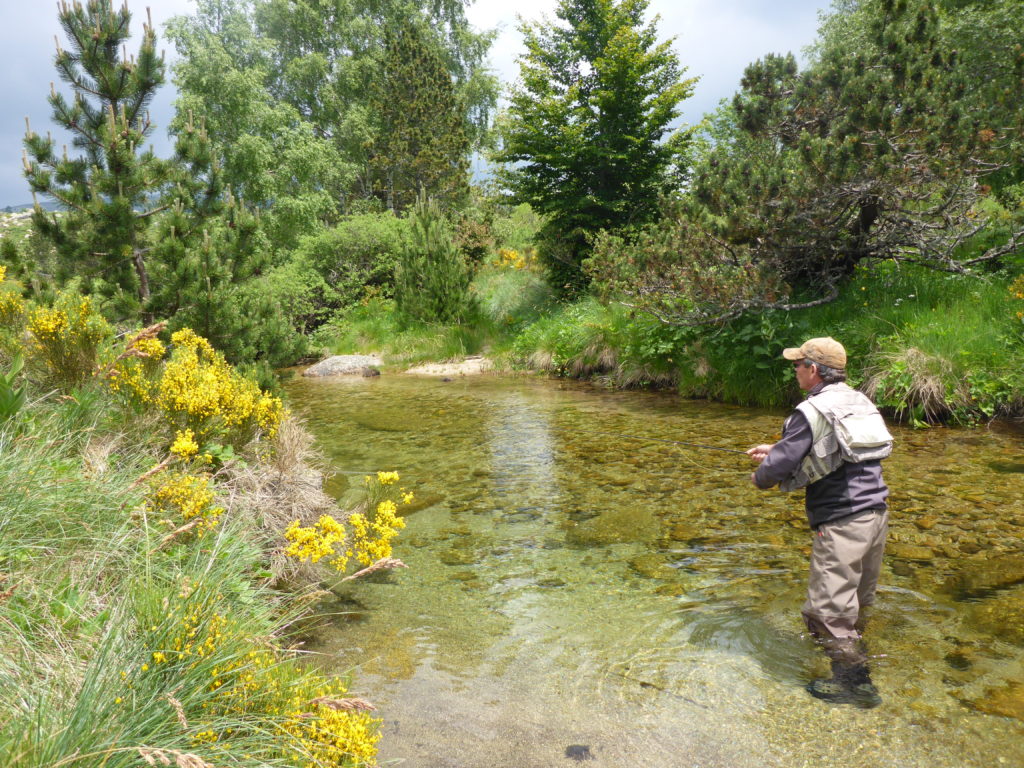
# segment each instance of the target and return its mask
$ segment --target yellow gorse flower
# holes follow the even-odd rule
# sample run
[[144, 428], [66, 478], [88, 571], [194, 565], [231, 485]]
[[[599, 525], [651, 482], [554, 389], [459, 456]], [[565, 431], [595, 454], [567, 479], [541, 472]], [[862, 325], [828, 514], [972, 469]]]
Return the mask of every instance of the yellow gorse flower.
[[186, 430], [177, 432], [175, 440], [169, 449], [171, 453], [184, 459], [188, 459], [198, 453], [199, 447], [195, 440], [191, 428]]
[[304, 526], [297, 520], [292, 522], [285, 531], [285, 538], [289, 543], [284, 553], [302, 562], [316, 563], [326, 558], [333, 569], [343, 573], [352, 558], [367, 567], [382, 558], [390, 557], [392, 553], [392, 541], [407, 523], [397, 514], [398, 506], [392, 496], [400, 494], [404, 504], [412, 503], [413, 494], [394, 489], [399, 477], [398, 473], [381, 471], [376, 477], [366, 476], [370, 499], [368, 505], [373, 514], [359, 512], [350, 514], [343, 524], [330, 515], [322, 515], [314, 525]]
[[67, 386], [75, 385], [92, 375], [96, 368], [100, 344], [113, 336], [112, 328], [93, 305], [90, 298], [68, 293], [59, 293], [53, 307], [38, 307], [28, 314], [26, 329], [29, 337], [28, 348], [29, 354], [43, 363], [50, 376], [61, 384]]
[[274, 757], [283, 757], [304, 768], [318, 768], [325, 765], [376, 765], [380, 721], [361, 710], [332, 709], [326, 702], [343, 699], [347, 690], [341, 680], [301, 668], [279, 650], [256, 646], [244, 653], [236, 650], [244, 644], [252, 645], [254, 641], [234, 619], [217, 611], [224, 595], [196, 597], [199, 585], [189, 584], [168, 608], [165, 625], [174, 627], [169, 650], [155, 652], [183, 671], [194, 670], [204, 665], [208, 673], [201, 713], [193, 719], [193, 741], [229, 749], [237, 730], [222, 725], [225, 720], [257, 722], [263, 717], [281, 734]]
[[199, 522], [196, 526], [196, 535], [200, 537], [215, 527], [224, 511], [223, 507], [213, 506], [214, 494], [207, 478], [182, 473], [172, 472], [158, 475], [158, 484], [147, 499], [147, 505], [153, 512], [162, 512], [176, 515], [178, 519], [170, 521], [176, 527], [182, 523], [186, 523], [198, 518]]
[[255, 383], [241, 375], [203, 338], [186, 328], [172, 335], [174, 351], [164, 367], [163, 374], [156, 387], [155, 403], [173, 422], [193, 430], [194, 436], [205, 439], [218, 431], [236, 435], [243, 441], [260, 431], [270, 436], [274, 435], [285, 412], [281, 400], [261, 391]]
[[25, 315], [25, 304], [19, 293], [15, 290], [6, 290], [0, 289], [0, 326], [12, 328], [20, 328], [23, 323]]

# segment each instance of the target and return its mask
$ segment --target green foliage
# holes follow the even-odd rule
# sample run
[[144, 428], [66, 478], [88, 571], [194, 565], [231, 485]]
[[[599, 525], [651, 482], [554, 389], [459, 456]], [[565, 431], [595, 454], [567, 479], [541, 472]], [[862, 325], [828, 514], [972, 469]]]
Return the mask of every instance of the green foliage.
[[459, 103], [451, 75], [435, 45], [431, 44], [426, 26], [415, 19], [404, 19], [385, 29], [383, 58], [370, 107], [379, 125], [370, 162], [377, 177], [375, 185], [390, 210], [401, 212], [414, 203], [418, 194], [422, 193], [449, 206], [461, 203], [468, 195], [469, 142], [464, 123], [464, 107]]
[[0, 423], [7, 421], [16, 415], [24, 405], [26, 400], [26, 391], [24, 386], [15, 388], [14, 383], [24, 364], [23, 356], [19, 353], [15, 355], [11, 363], [10, 368], [6, 374], [0, 372]]
[[469, 291], [471, 275], [463, 257], [454, 244], [450, 227], [437, 203], [421, 195], [418, 199], [411, 215], [411, 238], [402, 251], [395, 278], [395, 301], [400, 315], [408, 321], [427, 323], [458, 323], [468, 320], [474, 311], [475, 303]]
[[520, 252], [524, 252], [533, 247], [536, 239], [544, 226], [544, 219], [529, 204], [523, 203], [518, 205], [500, 210], [493, 215], [492, 227], [496, 247], [512, 249]]
[[75, 277], [84, 292], [106, 298], [104, 311], [118, 319], [151, 321], [156, 317], [173, 317], [174, 327], [190, 326], [222, 346], [234, 361], [274, 357], [274, 329], [257, 324], [274, 316], [273, 308], [245, 306], [239, 300], [239, 287], [263, 269], [267, 251], [256, 215], [239, 201], [225, 185], [220, 161], [204, 122], [185, 112], [175, 125], [175, 156], [163, 161], [140, 148], [153, 131], [146, 108], [164, 79], [164, 60], [156, 53], [156, 32], [146, 24], [137, 57], [122, 58], [131, 19], [127, 5], [115, 11], [108, 0], [92, 0], [86, 4], [62, 4], [58, 14], [73, 49], [59, 51], [55, 66], [75, 92], [72, 104], [54, 89], [49, 99], [55, 121], [74, 135], [74, 145], [85, 150], [85, 157], [56, 156], [53, 139], [28, 131], [26, 173], [33, 190], [58, 200], [68, 211], [48, 214], [37, 206], [34, 216], [35, 227], [56, 246], [59, 285]]
[[467, 355], [481, 353], [489, 339], [486, 329], [479, 324], [441, 325], [412, 322], [398, 311], [394, 300], [375, 297], [345, 311], [329, 324], [322, 327], [313, 339], [337, 354], [354, 354], [372, 350], [383, 355], [389, 365], [407, 366], [419, 363], [462, 359]]
[[891, 264], [873, 270], [859, 269], [835, 302], [796, 312], [776, 310], [744, 314], [707, 332], [704, 328], [662, 323], [648, 313], [634, 313], [620, 304], [603, 306], [593, 298], [562, 306], [521, 329], [512, 347], [516, 364], [571, 376], [600, 376], [619, 386], [674, 385], [684, 395], [759, 406], [788, 406], [800, 398], [790, 369], [781, 359], [781, 350], [812, 337], [830, 335], [841, 341], [848, 350], [850, 383], [867, 391], [887, 411], [918, 425], [943, 421], [962, 423], [1024, 413], [1024, 376], [1018, 363], [1024, 347], [1024, 277], [1011, 284], [1001, 274], [985, 279]]
[[401, 255], [408, 246], [410, 223], [389, 213], [347, 216], [334, 227], [303, 239], [293, 257], [295, 263], [314, 271], [323, 282], [323, 294], [320, 300], [318, 324], [326, 319], [329, 312], [352, 305], [369, 290], [388, 297], [394, 292], [394, 274]]
[[488, 321], [497, 333], [514, 331], [537, 319], [554, 305], [553, 291], [544, 276], [530, 269], [515, 269], [490, 265], [480, 269], [475, 276], [472, 285], [472, 290], [478, 301], [481, 319]]
[[206, 129], [223, 156], [223, 179], [235, 193], [261, 208], [263, 227], [273, 248], [294, 248], [298, 238], [336, 220], [344, 193], [354, 181], [359, 168], [342, 156], [336, 143], [319, 131], [295, 106], [276, 97], [266, 85], [271, 65], [267, 41], [259, 38], [248, 4], [203, 1], [192, 17], [177, 17], [168, 24], [168, 36], [180, 53], [174, 69], [179, 96], [173, 130], [182, 131], [191, 112], [206, 115]]
[[74, 146], [85, 151], [85, 156], [73, 158], [56, 151], [56, 143], [49, 134], [44, 137], [29, 129], [25, 137], [25, 174], [34, 193], [46, 194], [67, 209], [67, 215], [47, 214], [37, 205], [35, 224], [57, 246], [62, 281], [75, 274], [88, 275], [88, 290], [111, 296], [125, 309], [148, 301], [150, 290], [146, 259], [149, 244], [146, 234], [159, 203], [152, 198], [174, 179], [174, 167], [141, 147], [153, 129], [146, 110], [157, 88], [164, 82], [164, 64], [156, 49], [156, 32], [146, 24], [137, 55], [121, 58], [129, 36], [130, 14], [126, 6], [115, 10], [109, 0], [91, 0], [85, 4], [62, 4], [58, 16], [71, 44], [70, 51], [59, 47], [55, 62], [59, 76], [73, 88], [74, 96], [70, 104], [62, 93], [52, 89], [49, 98], [55, 122], [73, 135]]
[[[793, 55], [769, 55], [747, 68], [738, 95], [710, 119], [699, 142], [691, 193], [666, 221], [644, 230], [630, 242], [605, 243], [589, 266], [602, 288], [671, 323], [717, 324], [759, 309], [802, 310], [835, 300], [860, 264], [873, 269], [892, 260], [956, 272], [1009, 263], [1024, 240], [1024, 220], [1006, 210], [1006, 185], [1000, 187], [1002, 209], [986, 196], [995, 173], [1016, 164], [1013, 148], [1021, 135], [1021, 112], [965, 108], [971, 70], [958, 54], [935, 7], [926, 0], [871, 0], [840, 4], [827, 19], [811, 65], [800, 72]], [[1024, 65], [1012, 49], [1000, 64], [1006, 72]]]
[[456, 222], [454, 238], [456, 246], [469, 264], [476, 266], [481, 265], [495, 248], [495, 241], [492, 223], [483, 211], [476, 208], [469, 208], [462, 211]]
[[[211, 116], [209, 126], [215, 142], [227, 156], [226, 173], [238, 191], [253, 202], [274, 204], [267, 223], [274, 244], [290, 248], [296, 238], [333, 223], [339, 213], [352, 213], [375, 192], [371, 158], [385, 165], [388, 148], [378, 137], [386, 127], [371, 108], [381, 77], [387, 32], [413, 23], [426, 33], [425, 41], [449, 74], [458, 110], [458, 129], [474, 148], [484, 144], [499, 85], [484, 65], [494, 33], [471, 30], [461, 0], [407, 3], [403, 0], [360, 0], [342, 5], [311, 0], [200, 0], [195, 15], [171, 20], [169, 34], [179, 50], [178, 75], [181, 113], [191, 108]], [[398, 166], [410, 161], [407, 146], [394, 156]]]
[[528, 52], [520, 59], [520, 83], [512, 88], [509, 108], [498, 124], [501, 146], [493, 158], [505, 165], [500, 177], [516, 198], [548, 217], [549, 246], [540, 251], [549, 264], [568, 263], [567, 279], [580, 283], [579, 262], [586, 252], [589, 237], [601, 229], [615, 230], [655, 219], [659, 197], [666, 191], [669, 172], [681, 161], [689, 133], [669, 128], [679, 114], [678, 104], [692, 93], [695, 80], [685, 78], [669, 40], [658, 44], [655, 25], [644, 21], [646, 0], [561, 0], [555, 14], [563, 23], [524, 23], [521, 27]]

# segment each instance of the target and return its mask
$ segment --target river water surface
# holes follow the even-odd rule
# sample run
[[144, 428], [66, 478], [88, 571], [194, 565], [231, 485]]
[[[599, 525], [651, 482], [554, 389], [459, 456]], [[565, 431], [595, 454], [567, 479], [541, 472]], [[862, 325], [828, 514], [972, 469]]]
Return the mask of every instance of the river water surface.
[[304, 416], [335, 471], [328, 488], [344, 502], [358, 495], [363, 471], [396, 470], [417, 499], [394, 551], [410, 568], [340, 586], [331, 624], [314, 639], [327, 667], [352, 677], [351, 692], [374, 701], [385, 723], [380, 758], [410, 768], [544, 768], [575, 765], [657, 768], [785, 768], [822, 765], [956, 768], [1024, 765], [1024, 437], [1006, 428], [895, 430], [898, 450], [885, 464], [893, 520], [880, 593], [867, 634], [873, 677], [885, 701], [870, 712], [821, 702], [804, 692], [806, 682], [827, 672], [827, 663], [799, 621], [811, 541], [799, 495], [757, 491], [748, 482], [752, 464], [746, 456], [612, 436], [637, 435], [739, 449], [776, 439], [785, 414], [688, 400], [664, 394], [614, 392], [546, 380], [482, 377], [458, 380], [383, 376], [375, 379], [296, 379], [286, 386], [294, 408]]

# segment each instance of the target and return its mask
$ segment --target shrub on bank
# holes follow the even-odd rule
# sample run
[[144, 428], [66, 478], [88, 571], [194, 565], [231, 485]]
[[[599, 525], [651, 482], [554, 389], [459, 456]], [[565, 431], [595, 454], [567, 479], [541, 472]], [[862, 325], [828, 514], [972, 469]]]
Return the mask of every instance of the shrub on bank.
[[591, 298], [569, 305], [523, 329], [513, 344], [517, 364], [571, 376], [604, 375], [615, 385], [674, 384], [683, 395], [761, 406], [786, 406], [800, 397], [788, 368], [780, 364], [781, 350], [814, 336], [831, 335], [848, 347], [851, 383], [864, 387], [883, 407], [901, 418], [923, 424], [943, 420], [962, 422], [1024, 412], [1024, 374], [1018, 362], [1024, 351], [1020, 300], [1006, 276], [966, 277], [896, 266], [859, 273], [836, 302], [801, 312], [774, 311], [745, 316], [717, 328], [693, 328], [665, 325], [648, 315], [631, 316], [627, 308], [613, 303], [604, 307]]
[[[0, 424], [0, 481], [8, 490], [0, 500], [0, 642], [6, 650], [0, 689], [0, 753], [9, 768], [163, 765], [196, 766], [374, 766], [380, 724], [365, 700], [348, 697], [344, 681], [316, 672], [289, 646], [289, 628], [310, 601], [270, 589], [275, 577], [286, 570], [282, 532], [289, 522], [301, 527], [327, 513], [352, 530], [336, 544], [362, 561], [387, 550], [401, 522], [390, 508], [351, 521], [310, 485], [302, 459], [308, 443], [277, 401], [240, 377], [205, 340], [186, 330], [173, 334], [170, 358], [152, 328], [117, 344], [106, 327], [83, 339], [77, 328], [89, 328], [89, 313], [77, 302], [78, 314], [57, 307], [41, 314], [28, 343], [42, 341], [35, 378], [15, 382], [33, 389], [32, 404]], [[60, 380], [65, 396], [45, 396], [52, 379]], [[63, 359], [76, 368], [73, 377], [52, 367]], [[205, 453], [211, 440], [218, 440], [218, 454]]]

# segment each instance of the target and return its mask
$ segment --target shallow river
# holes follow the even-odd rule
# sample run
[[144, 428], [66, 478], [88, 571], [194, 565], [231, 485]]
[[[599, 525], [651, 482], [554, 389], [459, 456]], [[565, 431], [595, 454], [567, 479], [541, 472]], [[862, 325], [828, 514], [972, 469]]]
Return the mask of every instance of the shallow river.
[[804, 692], [805, 682], [828, 671], [826, 660], [805, 634], [800, 618], [810, 542], [800, 495], [757, 491], [748, 482], [752, 464], [745, 456], [617, 437], [622, 433], [741, 449], [777, 437], [784, 413], [684, 400], [671, 395], [614, 392], [544, 380], [483, 377], [454, 380], [383, 376], [376, 379], [293, 380], [287, 391], [337, 472], [328, 487], [343, 500], [359, 492], [364, 470], [397, 470], [418, 499], [394, 550], [411, 567], [338, 588], [337, 617], [315, 640], [329, 667], [352, 676], [352, 692], [375, 702], [385, 723], [380, 757], [408, 768], [545, 768], [575, 765], [657, 768], [752, 768], [836, 765], [954, 768], [1024, 765], [1024, 437], [1005, 428], [896, 430], [897, 451], [885, 465], [893, 523], [880, 592], [867, 635], [874, 679], [885, 701], [870, 711], [821, 703]]

